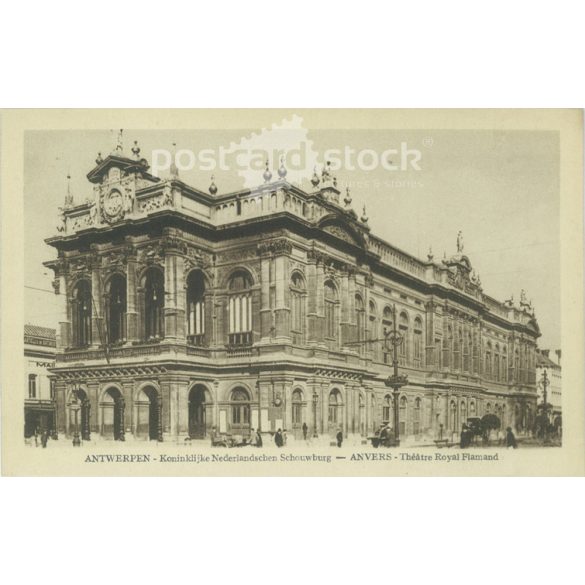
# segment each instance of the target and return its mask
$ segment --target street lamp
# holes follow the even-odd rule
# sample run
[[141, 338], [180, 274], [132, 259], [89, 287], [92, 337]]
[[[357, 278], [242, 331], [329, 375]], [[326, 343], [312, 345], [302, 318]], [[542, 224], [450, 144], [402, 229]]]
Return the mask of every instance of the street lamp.
[[74, 422], [73, 445], [75, 447], [79, 447], [81, 444], [79, 430], [79, 413], [81, 409], [80, 401], [78, 395], [78, 391], [75, 387], [72, 391], [72, 396], [70, 401], [69, 406], [71, 410], [74, 415]]
[[388, 348], [388, 342], [393, 346], [393, 358], [392, 360], [393, 374], [386, 379], [385, 385], [393, 389], [394, 423], [394, 441], [396, 446], [400, 445], [399, 416], [399, 394], [400, 388], [408, 384], [408, 379], [407, 375], [399, 375], [398, 370], [398, 348], [404, 341], [404, 337], [402, 333], [397, 330], [396, 307], [397, 306], [393, 305], [393, 325], [392, 330], [388, 331], [385, 327], [384, 332], [386, 348]]
[[316, 391], [315, 390], [312, 397], [313, 399], [313, 409], [314, 419], [313, 424], [313, 438], [317, 438], [318, 437], [317, 428], [317, 413], [318, 395]]

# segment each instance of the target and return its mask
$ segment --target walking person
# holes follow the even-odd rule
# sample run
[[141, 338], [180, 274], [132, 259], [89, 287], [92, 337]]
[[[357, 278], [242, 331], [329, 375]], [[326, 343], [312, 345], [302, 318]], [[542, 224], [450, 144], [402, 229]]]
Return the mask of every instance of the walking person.
[[341, 448], [343, 440], [343, 434], [341, 428], [336, 435], [337, 445], [338, 448]]
[[307, 423], [305, 422], [303, 422], [302, 429], [303, 434], [303, 438], [306, 442], [307, 439], [308, 429]]
[[517, 447], [517, 442], [514, 434], [511, 427], [507, 427], [506, 440], [506, 446], [508, 449], [512, 448], [516, 449]]
[[41, 436], [41, 440], [42, 448], [46, 448], [47, 447], [48, 437], [48, 431], [43, 431]]
[[275, 434], [274, 439], [276, 446], [280, 448], [283, 446], [284, 442], [282, 432], [283, 431], [279, 428]]
[[262, 447], [263, 445], [262, 437], [259, 429], [257, 429], [255, 437], [255, 446], [258, 448]]

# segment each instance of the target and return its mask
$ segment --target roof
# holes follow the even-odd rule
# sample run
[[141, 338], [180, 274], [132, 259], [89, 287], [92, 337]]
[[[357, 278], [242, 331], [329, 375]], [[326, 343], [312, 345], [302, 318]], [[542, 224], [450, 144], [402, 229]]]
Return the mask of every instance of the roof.
[[30, 337], [35, 337], [42, 338], [50, 340], [56, 340], [56, 330], [51, 328], [44, 327], [30, 324], [25, 324], [24, 329], [24, 335]]
[[536, 367], [561, 368], [560, 365], [541, 353], [542, 352], [536, 352]]

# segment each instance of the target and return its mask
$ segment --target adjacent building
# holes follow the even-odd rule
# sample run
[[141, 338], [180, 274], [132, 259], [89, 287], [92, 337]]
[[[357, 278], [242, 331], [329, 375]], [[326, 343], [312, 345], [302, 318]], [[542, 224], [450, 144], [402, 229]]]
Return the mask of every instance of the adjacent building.
[[458, 236], [456, 252], [442, 259], [417, 259], [373, 234], [365, 210], [359, 218], [353, 209], [350, 192], [341, 193], [326, 164], [307, 191], [288, 182], [284, 165], [273, 173], [267, 166], [258, 188], [223, 194], [213, 181], [207, 192], [183, 183], [174, 167], [167, 181], [151, 175], [137, 145], [127, 157], [120, 146], [104, 160], [100, 155], [87, 177], [92, 189], [86, 201], [77, 204], [67, 192], [56, 237], [46, 240], [58, 257], [46, 263], [55, 273], [54, 288], [62, 300], [54, 373], [57, 405], [57, 427], [61, 433], [71, 433], [74, 424], [70, 405], [76, 398], [81, 407], [81, 433], [116, 439], [175, 440], [208, 438], [212, 431], [247, 436], [254, 427], [266, 432], [282, 428], [298, 438], [305, 422], [311, 435], [369, 435], [384, 421], [394, 421], [394, 402], [385, 381], [391, 373], [391, 350], [384, 340], [395, 323], [405, 342], [399, 346], [399, 367], [409, 378], [397, 401], [401, 436], [406, 440], [459, 432], [466, 419], [492, 412], [518, 432], [530, 428], [536, 409], [535, 355], [539, 330], [532, 306], [526, 300], [501, 302], [486, 294]]
[[543, 382], [545, 370], [548, 382], [546, 401], [548, 406], [547, 410], [550, 423], [558, 430], [562, 431], [562, 382], [561, 353], [560, 349], [555, 350], [556, 361], [551, 358], [549, 349], [537, 349], [536, 358], [536, 376], [538, 384], [537, 387], [538, 396], [537, 401], [539, 406], [544, 403], [544, 389]]
[[25, 424], [24, 433], [26, 438], [45, 431], [52, 431], [55, 427], [55, 399], [54, 384], [50, 376], [49, 369], [55, 367], [56, 339], [55, 329], [27, 324], [24, 327], [24, 355], [25, 361], [24, 384], [25, 391], [24, 400], [24, 416]]

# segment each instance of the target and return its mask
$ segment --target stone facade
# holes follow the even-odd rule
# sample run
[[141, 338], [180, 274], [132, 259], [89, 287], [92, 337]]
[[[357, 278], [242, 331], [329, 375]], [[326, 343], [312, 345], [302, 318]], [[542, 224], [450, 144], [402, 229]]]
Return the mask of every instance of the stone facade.
[[209, 437], [211, 429], [245, 437], [253, 427], [265, 432], [283, 428], [298, 438], [305, 422], [311, 434], [369, 435], [385, 420], [394, 420], [386, 380], [391, 373], [391, 357], [384, 341], [394, 315], [406, 342], [400, 346], [400, 372], [408, 375], [409, 384], [400, 391], [400, 426], [403, 439], [435, 437], [441, 432], [458, 434], [465, 419], [491, 412], [518, 431], [529, 427], [536, 408], [535, 351], [539, 329], [529, 303], [499, 302], [485, 294], [458, 237], [457, 252], [451, 258], [419, 260], [372, 235], [365, 212], [358, 220], [348, 193], [342, 206], [336, 182], [328, 173], [314, 179], [310, 193], [288, 183], [285, 170], [256, 189], [221, 195], [213, 184], [209, 194], [184, 184], [175, 173], [165, 182], [149, 174], [146, 160], [126, 157], [119, 151], [98, 163], [87, 177], [94, 186], [93, 197], [76, 206], [69, 194], [60, 217], [59, 234], [46, 242], [57, 250], [57, 259], [46, 263], [55, 272], [55, 291], [63, 300], [57, 339], [58, 350], [55, 374], [58, 431], [71, 432], [68, 404], [74, 389], [82, 399], [82, 432], [120, 439], [178, 440]]

